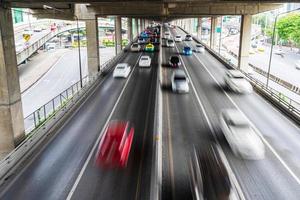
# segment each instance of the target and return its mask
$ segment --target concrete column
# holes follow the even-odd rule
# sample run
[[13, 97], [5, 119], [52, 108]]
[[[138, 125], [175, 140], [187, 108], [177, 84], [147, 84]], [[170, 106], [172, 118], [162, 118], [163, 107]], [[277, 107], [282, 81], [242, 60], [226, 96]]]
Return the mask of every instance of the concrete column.
[[238, 61], [238, 68], [243, 70], [244, 71], [248, 72], [249, 65], [249, 52], [251, 40], [251, 29], [252, 15], [242, 15], [241, 19], [240, 38], [239, 52]]
[[122, 51], [122, 35], [121, 30], [122, 32], [121, 22], [121, 18], [120, 16], [116, 16], [115, 19], [115, 49], [116, 55]]
[[202, 30], [202, 18], [197, 18], [197, 39], [198, 37], [201, 41], [202, 36], [201, 38]]
[[210, 41], [210, 48], [213, 49], [215, 48], [216, 40], [216, 36], [217, 20], [218, 18], [214, 16], [215, 17], [211, 17], [211, 26]]
[[139, 34], [139, 19], [137, 18], [135, 18], [136, 34], [138, 37]]
[[100, 72], [100, 66], [99, 47], [98, 28], [98, 21], [96, 17], [95, 19], [91, 20], [87, 20], [85, 21], [86, 27], [87, 47], [88, 67], [88, 74], [91, 75], [95, 75], [99, 70]]
[[13, 25], [12, 14], [10, 9], [5, 9], [0, 6], [0, 158], [2, 158], [14, 149], [15, 145], [19, 144], [25, 137], [24, 128], [24, 121], [20, 90], [19, 77], [15, 50], [15, 46]]
[[132, 18], [128, 18], [127, 21], [128, 19], [127, 24], [127, 39], [130, 41], [134, 40], [133, 39], [132, 31], [133, 33], [132, 26]]

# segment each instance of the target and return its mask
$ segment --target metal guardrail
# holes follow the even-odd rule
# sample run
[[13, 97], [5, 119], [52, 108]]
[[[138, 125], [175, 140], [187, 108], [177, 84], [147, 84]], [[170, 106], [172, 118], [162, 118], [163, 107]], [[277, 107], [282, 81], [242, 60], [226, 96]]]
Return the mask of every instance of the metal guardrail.
[[[29, 115], [25, 117], [24, 121], [25, 127], [25, 133], [28, 134], [30, 133], [42, 125], [43, 125], [46, 120], [51, 117], [66, 104], [82, 89], [83, 89], [90, 85], [90, 82], [94, 82], [95, 80], [99, 75], [91, 77], [87, 76], [83, 77], [83, 88], [80, 88], [80, 81], [79, 81], [72, 85], [48, 102], [35, 111]], [[111, 65], [113, 63], [120, 58], [121, 54], [119, 54], [119, 55], [109, 60], [103, 64], [102, 64], [100, 68], [101, 70], [99, 74], [100, 74], [108, 69]]]
[[[72, 108], [74, 104], [87, 94], [90, 88], [96, 83], [98, 79], [104, 76], [108, 72], [113, 69], [113, 66], [121, 59], [125, 56], [124, 51], [113, 58], [101, 65], [99, 73], [94, 76], [88, 76], [84, 77], [83, 87], [81, 89], [78, 82], [74, 84], [47, 103], [31, 114], [25, 118], [27, 126], [27, 136], [24, 141], [17, 146], [14, 150], [7, 155], [4, 159], [0, 160], [0, 185], [9, 177], [12, 172], [18, 165], [23, 160], [27, 158], [34, 150], [36, 146], [41, 143], [48, 135], [49, 130]], [[125, 47], [127, 48], [131, 45], [132, 41]]]
[[[277, 102], [278, 104], [282, 106], [291, 113], [294, 119], [295, 117], [297, 122], [300, 122], [300, 103], [284, 95], [283, 93], [276, 90], [270, 87], [266, 87], [266, 84], [263, 83], [245, 72], [241, 70], [240, 70], [246, 77], [251, 83], [254, 87], [264, 93], [264, 95], [268, 95], [272, 100]], [[209, 47], [205, 44], [200, 41], [197, 37], [193, 37], [193, 39], [197, 42], [201, 44], [214, 56], [220, 61], [224, 64], [233, 69], [237, 69], [237, 68], [234, 64], [217, 52]], [[179, 27], [183, 32], [189, 33], [183, 29]]]

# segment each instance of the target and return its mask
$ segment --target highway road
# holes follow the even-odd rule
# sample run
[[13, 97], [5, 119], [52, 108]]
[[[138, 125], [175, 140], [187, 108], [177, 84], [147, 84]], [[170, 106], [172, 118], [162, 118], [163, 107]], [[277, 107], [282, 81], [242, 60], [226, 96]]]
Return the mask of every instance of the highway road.
[[[219, 143], [232, 171], [231, 177], [246, 199], [298, 200], [300, 195], [300, 128], [255, 93], [247, 95], [238, 95], [229, 91], [224, 85], [225, 67], [207, 52], [203, 54], [195, 53], [191, 56], [181, 55], [184, 45], [196, 46], [194, 41], [186, 42], [177, 43], [174, 48], [162, 47], [162, 115], [162, 199], [192, 199], [190, 180], [187, 161], [193, 148], [201, 149], [212, 143]], [[127, 56], [121, 62], [128, 62], [133, 68], [131, 74], [127, 79], [114, 79], [111, 72], [101, 81], [86, 100], [73, 114], [69, 121], [57, 131], [56, 136], [41, 148], [24, 166], [8, 179], [6, 185], [0, 187], [0, 199], [44, 200], [63, 199], [149, 199], [152, 159], [154, 112], [156, 88], [156, 79], [158, 75], [158, 53], [138, 53], [126, 52]], [[257, 161], [243, 160], [233, 155], [219, 127], [219, 113], [226, 108], [236, 108], [241, 110], [257, 128], [266, 147], [266, 159]], [[127, 120], [133, 122], [135, 129], [135, 135], [132, 148], [127, 167], [122, 170], [103, 170], [94, 166], [94, 157], [98, 142], [107, 123], [112, 119]], [[182, 68], [188, 74], [190, 81], [190, 92], [186, 94], [174, 94], [170, 88], [170, 76], [172, 71], [167, 64], [168, 57], [175, 54], [179, 55], [182, 61]], [[151, 55], [153, 61], [151, 69], [142, 69], [137, 66], [138, 59], [145, 54]], [[173, 35], [178, 34], [185, 35], [181, 30], [170, 30]]]
[[[128, 62], [133, 68], [131, 75], [128, 79], [116, 79], [112, 77], [112, 73], [108, 74], [104, 79], [94, 90], [88, 99], [77, 110], [66, 124], [58, 130], [55, 137], [37, 153], [17, 175], [10, 178], [6, 187], [0, 189], [0, 199], [19, 199], [42, 200], [64, 199], [68, 196], [70, 191], [79, 175], [80, 171], [83, 170], [82, 176], [75, 190], [72, 199], [146, 199], [149, 195], [150, 174], [152, 155], [152, 142], [155, 94], [157, 71], [157, 53], [149, 54], [154, 60], [151, 69], [138, 69], [137, 64], [139, 57], [144, 53], [132, 53], [128, 52], [126, 58], [121, 62]], [[94, 146], [108, 120], [112, 119], [129, 120], [135, 125], [135, 135], [131, 152], [127, 168], [119, 171], [114, 170], [108, 171], [97, 168], [93, 165], [93, 158], [89, 160], [88, 155], [94, 155]], [[89, 163], [84, 169], [84, 163]]]
[[[186, 169], [183, 163], [186, 158], [182, 152], [188, 152], [191, 146], [201, 146], [201, 142], [211, 139], [213, 135], [215, 135], [223, 150], [236, 177], [246, 199], [298, 199], [300, 192], [299, 182], [300, 172], [300, 158], [299, 154], [300, 148], [300, 129], [290, 121], [263, 99], [255, 93], [250, 95], [237, 95], [225, 89], [223, 78], [227, 69], [212, 56], [206, 52], [205, 54], [195, 54], [192, 56], [181, 56], [183, 63], [183, 67], [190, 76], [190, 86], [191, 92], [187, 95], [177, 95], [169, 94], [165, 101], [169, 102], [167, 107], [169, 111], [163, 119], [170, 120], [170, 126], [166, 130], [172, 130], [169, 134], [167, 142], [173, 146], [173, 159], [169, 156], [169, 163], [173, 163], [174, 168], [164, 172], [174, 178], [173, 188], [166, 188], [167, 193], [164, 199], [168, 199], [170, 195], [173, 195], [173, 199], [179, 199], [183, 189], [183, 182], [184, 172], [178, 176], [176, 172], [180, 168]], [[249, 161], [240, 159], [234, 156], [228, 146], [219, 127], [219, 122], [218, 118], [220, 111], [225, 108], [237, 108], [244, 112], [260, 132], [266, 147], [266, 159], [258, 161]], [[177, 48], [166, 50], [176, 54], [183, 51], [183, 45], [190, 45], [194, 46], [196, 42], [183, 42], [176, 44]], [[178, 34], [185, 35], [181, 30], [172, 30], [173, 35]], [[206, 120], [206, 127], [211, 124], [212, 129], [203, 128]], [[201, 116], [204, 112], [207, 116], [207, 120]], [[188, 192], [185, 185], [183, 190]], [[176, 183], [181, 183], [177, 188]], [[197, 111], [196, 105], [201, 112]], [[181, 177], [180, 182], [176, 181]]]

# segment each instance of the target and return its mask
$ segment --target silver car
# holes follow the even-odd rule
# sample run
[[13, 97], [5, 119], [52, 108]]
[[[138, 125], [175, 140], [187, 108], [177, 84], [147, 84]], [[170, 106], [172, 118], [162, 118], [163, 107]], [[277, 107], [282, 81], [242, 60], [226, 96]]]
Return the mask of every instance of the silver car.
[[188, 93], [189, 91], [189, 81], [184, 71], [180, 69], [178, 69], [174, 71], [171, 77], [171, 81], [172, 89], [173, 92], [184, 93]]
[[141, 46], [137, 43], [133, 43], [131, 46], [131, 51], [134, 52], [139, 52], [141, 50]]
[[251, 93], [253, 90], [252, 86], [249, 81], [246, 80], [244, 75], [238, 70], [228, 70], [226, 74], [224, 79], [227, 86], [233, 91], [239, 93]]
[[169, 47], [175, 47], [175, 43], [174, 40], [170, 39], [168, 39], [166, 43], [166, 46]]

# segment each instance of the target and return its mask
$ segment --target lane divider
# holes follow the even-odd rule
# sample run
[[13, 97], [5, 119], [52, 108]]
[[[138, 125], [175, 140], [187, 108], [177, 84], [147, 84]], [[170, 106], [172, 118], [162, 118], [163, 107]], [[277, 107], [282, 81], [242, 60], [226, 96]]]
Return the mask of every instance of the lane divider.
[[133, 74], [135, 70], [140, 58], [142, 55], [142, 53], [141, 52], [129, 76], [126, 81], [120, 94], [112, 110], [103, 127], [97, 139], [84, 164], [71, 189], [66, 199], [67, 200], [71, 200], [72, 197], [83, 175], [87, 167], [89, 162], [91, 159], [104, 132], [112, 116], [116, 109], [118, 104], [119, 104], [120, 100], [121, 99]]

